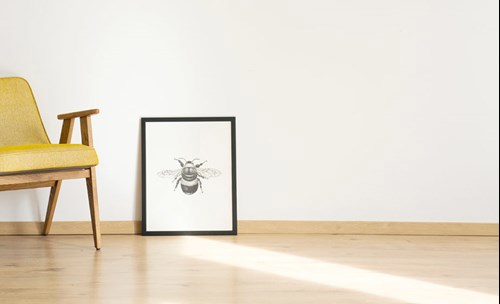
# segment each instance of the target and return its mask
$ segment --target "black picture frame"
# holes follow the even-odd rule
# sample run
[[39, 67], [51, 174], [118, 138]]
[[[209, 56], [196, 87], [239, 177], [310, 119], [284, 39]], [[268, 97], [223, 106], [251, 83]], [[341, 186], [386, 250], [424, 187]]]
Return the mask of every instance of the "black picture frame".
[[[237, 198], [236, 163], [236, 117], [142, 117], [141, 121], [142, 197], [142, 235], [146, 236], [173, 235], [237, 235]], [[230, 167], [230, 172], [221, 173], [219, 169], [205, 168], [207, 160], [187, 159], [177, 155], [172, 161], [178, 166], [176, 170], [168, 168], [159, 172], [152, 162], [158, 161], [156, 154], [147, 150], [153, 150], [152, 141], [160, 141], [158, 150], [164, 149], [169, 155], [171, 148], [189, 141], [190, 137], [179, 139], [178, 133], [182, 133], [182, 125], [187, 131], [199, 126], [201, 133], [208, 129], [216, 131], [207, 133], [209, 137], [223, 137], [214, 140], [225, 143], [218, 145], [223, 155], [230, 155], [230, 160], [219, 162], [225, 164], [224, 168]], [[163, 204], [179, 206], [185, 206], [180, 201], [191, 203], [190, 199], [194, 197], [198, 199], [208, 191], [203, 191], [202, 181], [208, 183], [207, 179], [214, 177], [224, 177], [225, 184], [219, 180], [218, 184], [225, 186], [218, 189], [230, 189], [230, 194], [216, 192], [214, 188], [212, 194], [214, 205], [218, 206], [220, 214], [224, 214], [222, 222], [213, 223], [211, 218], [204, 218], [202, 222], [207, 221], [206, 228], [193, 223], [194, 230], [177, 218], [172, 222], [177, 222], [183, 227], [178, 229], [167, 223], [160, 223], [157, 212], [153, 209], [163, 210], [172, 219], [173, 214], [165, 211]], [[158, 186], [159, 182], [153, 174], [156, 168], [158, 177], [170, 177], [174, 176], [171, 183], [165, 183], [165, 187], [171, 187], [175, 183], [175, 187], [172, 193]], [[170, 202], [163, 202], [160, 198], [162, 193], [170, 196]], [[183, 211], [181, 216], [185, 216], [188, 222], [193, 221], [189, 213]], [[198, 179], [191, 181], [193, 171], [197, 171], [194, 175]], [[210, 149], [216, 149], [216, 145], [205, 145]], [[162, 142], [166, 142], [170, 146], [163, 148]], [[163, 129], [166, 134], [158, 138]], [[226, 136], [226, 127], [230, 134]], [[149, 179], [154, 180], [154, 184], [150, 183]], [[217, 195], [224, 197], [219, 200]], [[197, 213], [194, 208], [191, 213]], [[226, 206], [231, 209], [226, 211]], [[169, 227], [163, 228], [162, 224]], [[226, 185], [230, 181], [231, 186]], [[203, 203], [197, 206], [205, 206]], [[210, 151], [213, 155], [215, 151]], [[155, 169], [151, 169], [152, 165]]]

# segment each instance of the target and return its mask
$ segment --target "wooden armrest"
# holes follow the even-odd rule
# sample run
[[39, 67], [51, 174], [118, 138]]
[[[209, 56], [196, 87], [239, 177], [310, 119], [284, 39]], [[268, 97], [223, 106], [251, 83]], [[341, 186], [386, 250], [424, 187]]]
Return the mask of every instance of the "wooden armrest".
[[63, 124], [59, 144], [70, 144], [71, 140], [75, 118], [80, 118], [80, 125], [82, 144], [89, 146], [93, 146], [91, 120], [90, 116], [99, 113], [99, 109], [92, 109], [83, 111], [61, 114], [57, 116], [58, 119], [63, 120]]
[[60, 120], [69, 119], [80, 117], [83, 117], [92, 115], [97, 114], [99, 113], [99, 109], [93, 109], [89, 110], [74, 112], [62, 114], [60, 114], [56, 117]]

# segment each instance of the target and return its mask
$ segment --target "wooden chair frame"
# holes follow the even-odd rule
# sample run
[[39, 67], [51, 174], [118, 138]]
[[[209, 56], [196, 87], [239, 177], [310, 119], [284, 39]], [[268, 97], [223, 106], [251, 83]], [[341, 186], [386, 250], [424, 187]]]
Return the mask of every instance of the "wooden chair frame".
[[[85, 178], [86, 182], [89, 201], [93, 233], [94, 245], [98, 251], [101, 247], [101, 239], [99, 213], [96, 180], [96, 175], [95, 166], [90, 167], [76, 168], [67, 168], [48, 170], [43, 170], [0, 175], [0, 191], [26, 189], [46, 187], [51, 188], [44, 226], [42, 234], [47, 235], [49, 234], [58, 197], [63, 179], [70, 179]], [[74, 125], [76, 117], [80, 119], [80, 124], [82, 144], [92, 147], [93, 143], [91, 120], [91, 115], [98, 114], [99, 109], [93, 109], [84, 111], [61, 114], [56, 117], [63, 122], [59, 144], [70, 144]]]

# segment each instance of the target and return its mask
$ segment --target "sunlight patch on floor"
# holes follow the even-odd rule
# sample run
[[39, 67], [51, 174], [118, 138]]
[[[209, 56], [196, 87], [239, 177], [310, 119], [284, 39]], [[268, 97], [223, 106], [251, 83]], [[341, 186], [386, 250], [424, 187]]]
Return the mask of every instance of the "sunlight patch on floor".
[[337, 288], [347, 289], [393, 299], [418, 304], [441, 304], [445, 303], [462, 304], [482, 303], [480, 304], [499, 303], [499, 297], [494, 295], [441, 285], [411, 278], [399, 276], [343, 265], [261, 249], [197, 237], [186, 238], [182, 254], [194, 258], [214, 262], [290, 278], [329, 286]]

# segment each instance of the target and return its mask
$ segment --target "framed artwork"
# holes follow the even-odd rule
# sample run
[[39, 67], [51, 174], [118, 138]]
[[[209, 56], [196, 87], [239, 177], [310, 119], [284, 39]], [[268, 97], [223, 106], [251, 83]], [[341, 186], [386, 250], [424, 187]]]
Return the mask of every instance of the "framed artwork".
[[237, 235], [236, 187], [235, 117], [185, 117], [181, 118], [141, 118], [142, 146], [142, 235]]

